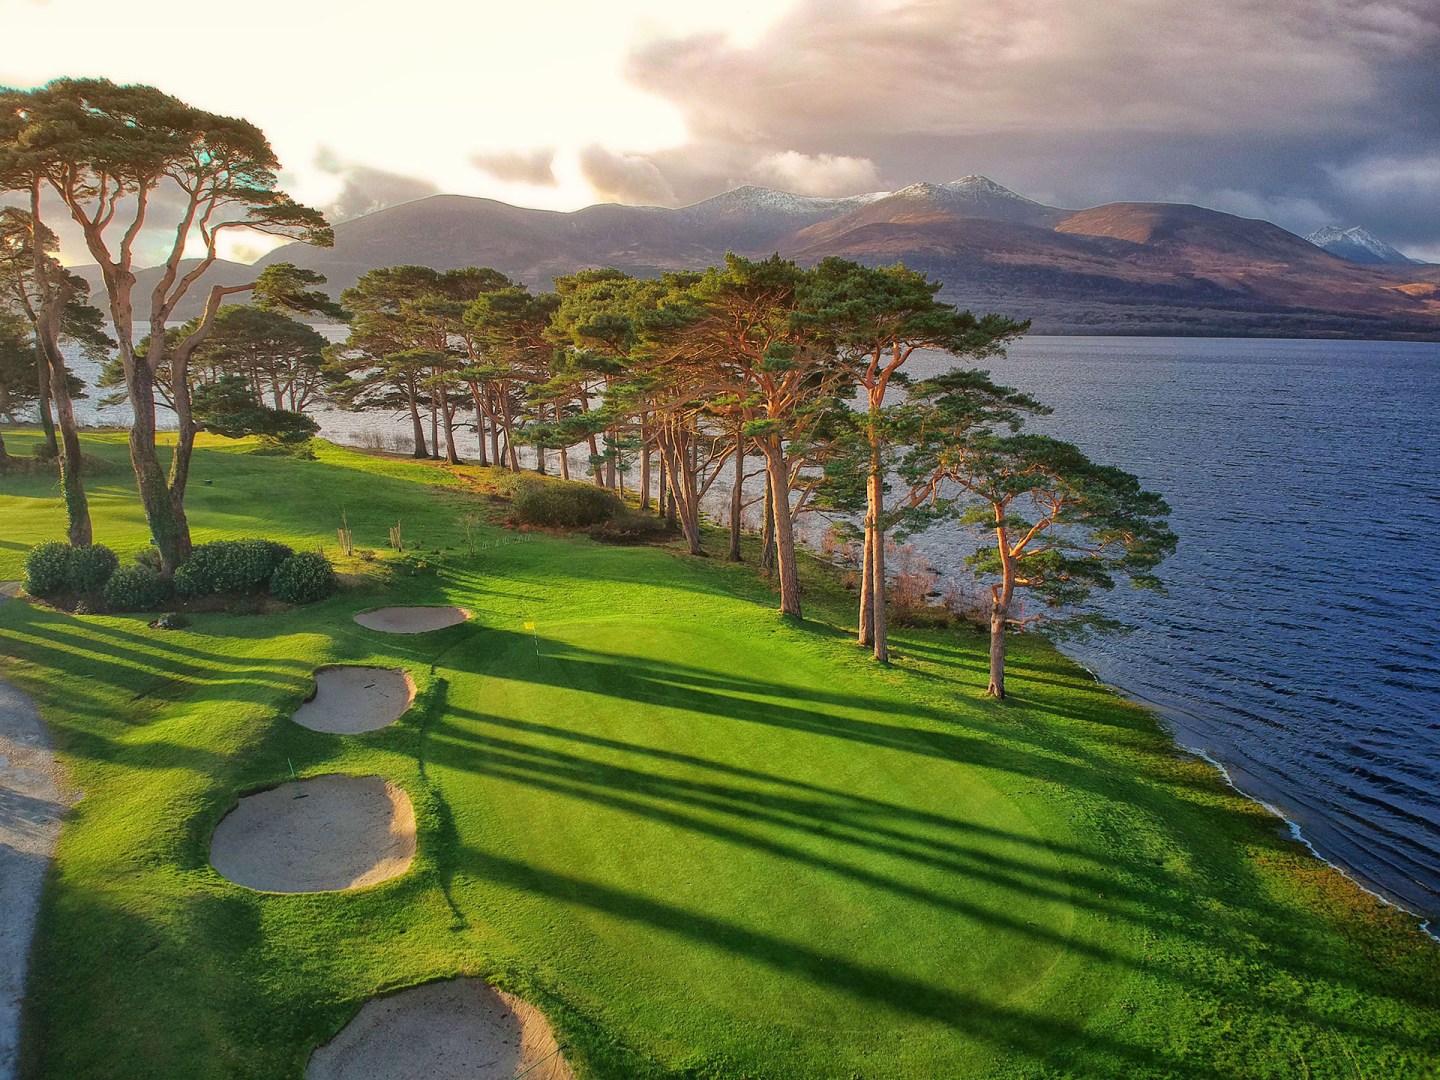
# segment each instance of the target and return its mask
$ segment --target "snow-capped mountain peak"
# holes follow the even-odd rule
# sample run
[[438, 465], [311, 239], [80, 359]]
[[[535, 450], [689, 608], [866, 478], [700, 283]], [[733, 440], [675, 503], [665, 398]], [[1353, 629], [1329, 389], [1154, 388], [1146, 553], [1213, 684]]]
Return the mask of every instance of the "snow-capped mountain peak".
[[1363, 228], [1358, 226], [1344, 229], [1338, 226], [1326, 226], [1304, 237], [1307, 241], [1348, 261], [1366, 264], [1386, 264], [1407, 265], [1416, 262], [1395, 248]]

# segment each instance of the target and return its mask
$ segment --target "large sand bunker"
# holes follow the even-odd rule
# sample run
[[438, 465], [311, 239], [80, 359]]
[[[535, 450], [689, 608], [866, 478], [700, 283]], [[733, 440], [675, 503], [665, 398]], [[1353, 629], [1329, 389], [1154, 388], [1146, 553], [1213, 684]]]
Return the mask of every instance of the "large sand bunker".
[[409, 866], [415, 853], [415, 822], [412, 804], [406, 792], [377, 776], [359, 777], [335, 774], [289, 783], [244, 798], [218, 825], [211, 840], [210, 861], [220, 874], [236, 884], [261, 891], [286, 893], [342, 890], [367, 886], [402, 874]]
[[526, 1003], [477, 979], [460, 979], [429, 984], [368, 1002], [336, 1037], [313, 1054], [306, 1071], [306, 1080], [406, 1080], [423, 1077], [429, 1080], [508, 1080], [523, 1074], [529, 1080], [574, 1080], [574, 1074], [561, 1056], [545, 1017]]
[[390, 633], [405, 634], [423, 633], [462, 623], [470, 619], [470, 612], [463, 608], [452, 606], [400, 606], [376, 609], [358, 614], [353, 618], [358, 624], [369, 629]]
[[392, 723], [408, 710], [415, 697], [415, 683], [405, 670], [345, 665], [325, 667], [315, 671], [316, 691], [313, 697], [299, 707], [293, 716], [295, 722], [312, 730], [329, 733], [354, 734], [377, 730]]

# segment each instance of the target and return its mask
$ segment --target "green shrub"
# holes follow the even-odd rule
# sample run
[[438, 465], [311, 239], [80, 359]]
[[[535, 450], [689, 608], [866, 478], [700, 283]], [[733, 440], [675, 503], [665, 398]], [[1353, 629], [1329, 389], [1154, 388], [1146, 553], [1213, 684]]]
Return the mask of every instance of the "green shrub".
[[112, 550], [102, 544], [90, 544], [70, 549], [67, 571], [67, 586], [78, 592], [93, 592], [102, 589], [119, 567], [119, 560]]
[[324, 555], [318, 552], [302, 552], [288, 557], [276, 568], [270, 580], [270, 592], [276, 598], [289, 603], [302, 604], [318, 601], [330, 595], [335, 586], [335, 575], [332, 565]]
[[69, 559], [71, 549], [67, 543], [52, 541], [39, 544], [31, 548], [25, 559], [25, 590], [33, 596], [47, 597], [56, 595], [67, 587]]
[[195, 546], [189, 559], [175, 572], [175, 585], [183, 595], [194, 596], [215, 593], [256, 590], [264, 587], [280, 564], [294, 553], [292, 549], [283, 544], [261, 538], [229, 541], [215, 541]]
[[105, 585], [104, 596], [107, 607], [114, 611], [157, 611], [170, 599], [173, 590], [170, 582], [165, 579], [153, 568], [147, 565], [139, 564], [119, 568]]
[[37, 545], [27, 555], [25, 565], [25, 589], [34, 596], [52, 597], [65, 592], [93, 592], [103, 588], [120, 563], [109, 547], [97, 543], [73, 548], [63, 542], [53, 541]]
[[579, 482], [529, 480], [516, 485], [511, 506], [511, 516], [517, 524], [545, 527], [580, 528], [596, 525], [609, 520], [619, 512], [623, 505], [615, 495], [607, 490]]

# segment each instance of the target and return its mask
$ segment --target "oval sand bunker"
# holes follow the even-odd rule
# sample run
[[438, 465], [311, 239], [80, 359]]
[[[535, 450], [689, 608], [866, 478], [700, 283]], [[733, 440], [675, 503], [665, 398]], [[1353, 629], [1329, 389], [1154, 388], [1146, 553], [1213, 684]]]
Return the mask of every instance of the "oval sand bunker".
[[431, 1080], [509, 1080], [523, 1074], [530, 1080], [574, 1080], [574, 1075], [560, 1054], [548, 1024], [540, 1012], [519, 999], [473, 978], [433, 983], [367, 1002], [345, 1028], [329, 1043], [316, 1050], [307, 1067], [305, 1080], [404, 1080], [422, 1077]]
[[358, 624], [369, 629], [390, 633], [411, 634], [431, 631], [462, 623], [469, 619], [470, 614], [466, 609], [452, 606], [400, 606], [376, 609], [358, 614], [353, 618]]
[[336, 774], [290, 783], [246, 797], [218, 824], [211, 841], [210, 862], [221, 875], [239, 885], [261, 891], [287, 893], [344, 890], [373, 884], [398, 876], [408, 868], [415, 853], [415, 823], [413, 807], [407, 793], [377, 776], [359, 777]]
[[401, 669], [338, 665], [318, 669], [315, 673], [316, 691], [313, 697], [299, 707], [293, 716], [295, 722], [309, 729], [326, 733], [353, 734], [377, 730], [394, 722], [411, 706], [415, 696], [415, 685], [408, 672]]

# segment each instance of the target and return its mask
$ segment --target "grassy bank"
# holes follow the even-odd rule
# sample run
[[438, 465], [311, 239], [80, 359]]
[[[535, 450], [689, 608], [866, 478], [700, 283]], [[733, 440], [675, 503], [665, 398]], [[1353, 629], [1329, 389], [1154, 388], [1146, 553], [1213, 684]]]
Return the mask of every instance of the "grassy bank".
[[[218, 439], [197, 451], [190, 507], [196, 540], [251, 534], [331, 548], [342, 507], [361, 547], [380, 548], [395, 521], [425, 556], [391, 575], [382, 561], [344, 564], [350, 586], [325, 603], [273, 616], [198, 615], [185, 631], [150, 631], [143, 616], [71, 616], [23, 603], [0, 603], [0, 672], [37, 697], [81, 801], [68, 818], [42, 914], [27, 1015], [24, 1076], [299, 1077], [309, 1053], [374, 993], [459, 973], [483, 975], [543, 1007], [581, 1077], [1429, 1076], [1440, 1068], [1440, 950], [1413, 926], [1284, 838], [1273, 817], [1224, 788], [1207, 765], [1177, 753], [1149, 714], [1111, 695], [1040, 640], [1015, 640], [1010, 701], [984, 700], [985, 641], [957, 632], [898, 632], [894, 668], [879, 670], [848, 642], [852, 600], [823, 566], [807, 565], [807, 622], [779, 620], [766, 584], [748, 566], [497, 528], [486, 476], [330, 449], [308, 464], [270, 458]], [[421, 827], [415, 869], [397, 880], [349, 894], [262, 896], [227, 883], [207, 865], [208, 835], [240, 793], [281, 781], [297, 772], [381, 773], [410, 791]], [[398, 725], [364, 737], [323, 736], [289, 722], [317, 666], [341, 661], [409, 667], [421, 686], [417, 705]], [[25, 547], [63, 531], [51, 480], [0, 478], [0, 578], [17, 578]], [[471, 624], [413, 638], [385, 637], [354, 625], [354, 612], [389, 603], [457, 603], [476, 613]], [[148, 538], [123, 466], [92, 485], [97, 538], [126, 554]], [[123, 436], [94, 436], [89, 449], [123, 464]]]

